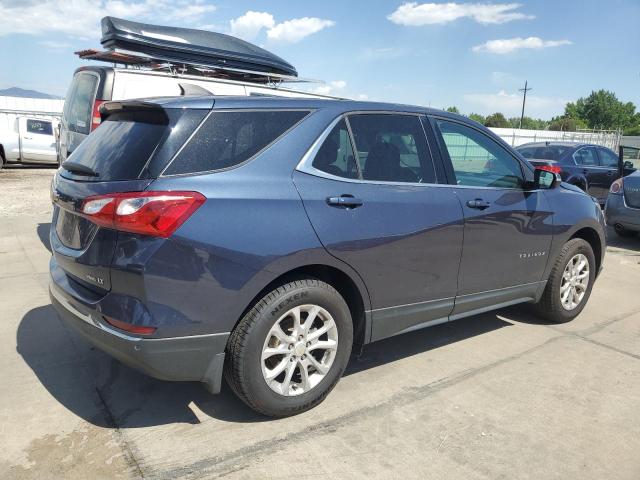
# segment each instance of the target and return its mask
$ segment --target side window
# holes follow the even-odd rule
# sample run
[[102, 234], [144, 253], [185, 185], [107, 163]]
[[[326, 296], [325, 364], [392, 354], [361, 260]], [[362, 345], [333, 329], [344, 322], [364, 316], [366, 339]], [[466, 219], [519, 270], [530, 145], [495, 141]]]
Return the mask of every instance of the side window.
[[240, 111], [224, 111], [212, 113], [195, 135], [162, 174], [167, 175], [204, 172], [229, 168], [248, 160], [275, 141], [288, 130], [310, 113], [306, 111], [288, 111], [284, 110], [266, 111]]
[[577, 165], [588, 166], [597, 166], [598, 162], [597, 161], [595, 149], [592, 147], [586, 147], [580, 149], [573, 154], [573, 157]]
[[456, 123], [438, 119], [437, 124], [450, 157], [456, 177], [457, 184], [461, 185], [506, 188], [521, 188], [524, 182], [523, 172], [519, 161], [488, 136], [472, 128]]
[[312, 166], [317, 169], [326, 173], [336, 176], [348, 178], [358, 178], [358, 172], [349, 134], [344, 118], [335, 126], [318, 151], [313, 161]]
[[348, 120], [351, 127], [363, 180], [420, 183], [436, 183], [436, 177], [433, 164], [419, 117], [412, 115], [388, 114], [359, 114], [350, 116]]
[[33, 119], [27, 119], [26, 128], [28, 133], [32, 133], [46, 135], [53, 135], [52, 125], [51, 122]]
[[528, 159], [532, 159], [536, 158], [535, 154], [536, 148], [532, 147], [527, 147], [529, 148], [518, 148], [517, 151], [526, 158]]
[[612, 151], [608, 149], [604, 148], [598, 148], [598, 154], [600, 161], [600, 165], [606, 167], [618, 167], [618, 162], [619, 160], [617, 155]]

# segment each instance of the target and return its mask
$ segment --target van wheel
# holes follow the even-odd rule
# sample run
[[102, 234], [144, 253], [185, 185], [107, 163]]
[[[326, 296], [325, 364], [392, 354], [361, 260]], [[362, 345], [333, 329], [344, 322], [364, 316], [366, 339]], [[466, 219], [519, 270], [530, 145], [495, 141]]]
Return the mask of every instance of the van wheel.
[[267, 416], [280, 417], [294, 415], [308, 410], [321, 403], [338, 382], [348, 362], [352, 347], [353, 329], [350, 311], [343, 297], [330, 285], [317, 279], [307, 278], [282, 285], [267, 294], [255, 304], [234, 329], [228, 341], [225, 368], [225, 378], [236, 395], [254, 410]]
[[556, 323], [564, 323], [572, 320], [582, 312], [589, 298], [595, 278], [596, 263], [592, 248], [584, 239], [572, 239], [564, 245], [553, 267], [542, 297], [536, 305], [538, 314], [549, 321]]

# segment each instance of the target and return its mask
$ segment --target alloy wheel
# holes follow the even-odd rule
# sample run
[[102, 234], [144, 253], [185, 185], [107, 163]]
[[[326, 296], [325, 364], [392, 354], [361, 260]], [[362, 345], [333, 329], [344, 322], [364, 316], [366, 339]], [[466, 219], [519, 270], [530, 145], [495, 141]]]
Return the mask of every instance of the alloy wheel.
[[284, 396], [293, 396], [306, 393], [320, 383], [330, 370], [336, 356], [338, 345], [338, 331], [335, 321], [328, 311], [318, 305], [308, 304], [294, 307], [281, 316], [272, 327], [266, 337], [261, 354], [261, 366], [264, 379], [269, 387], [275, 392]]
[[589, 275], [590, 271], [589, 262], [586, 256], [582, 253], [578, 253], [571, 258], [565, 267], [562, 278], [560, 289], [560, 298], [563, 308], [569, 311], [575, 309], [581, 302], [586, 294], [589, 281]]

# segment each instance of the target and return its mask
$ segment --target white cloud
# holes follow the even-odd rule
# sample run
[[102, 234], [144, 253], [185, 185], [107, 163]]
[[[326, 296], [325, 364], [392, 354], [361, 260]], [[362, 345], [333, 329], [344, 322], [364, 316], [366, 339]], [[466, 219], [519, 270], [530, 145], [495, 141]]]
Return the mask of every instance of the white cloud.
[[254, 40], [263, 29], [272, 29], [275, 25], [274, 16], [269, 13], [265, 12], [248, 11], [244, 14], [236, 19], [230, 21], [231, 30], [231, 34], [246, 40]]
[[45, 35], [57, 33], [79, 38], [96, 38], [101, 35], [100, 22], [101, 18], [109, 15], [159, 23], [166, 19], [174, 20], [178, 23], [190, 23], [198, 21], [204, 14], [215, 11], [216, 7], [201, 0], [142, 0], [127, 2], [116, 0], [72, 0], [68, 1], [46, 0], [39, 2], [22, 1], [18, 2], [0, 0], [0, 18], [11, 21], [5, 21], [0, 31], [0, 36], [18, 33], [37, 35]]
[[336, 80], [330, 82], [308, 90], [311, 93], [322, 95], [337, 95], [337, 90], [340, 91], [345, 89], [347, 85], [347, 82], [343, 80]]
[[522, 6], [517, 3], [496, 4], [490, 3], [424, 3], [410, 2], [403, 4], [387, 17], [392, 23], [408, 26], [419, 26], [449, 23], [462, 18], [469, 18], [481, 24], [501, 24], [516, 20], [531, 19], [535, 16], [515, 11]]
[[358, 100], [368, 100], [368, 95], [364, 94], [359, 94], [357, 97]]
[[267, 36], [269, 40], [282, 43], [295, 43], [310, 35], [318, 32], [324, 29], [335, 25], [334, 21], [312, 17], [304, 17], [285, 21], [274, 26], [267, 31]]
[[[463, 95], [464, 100], [478, 109], [480, 114], [490, 114], [498, 111], [503, 113], [507, 116], [516, 116], [520, 114], [522, 106], [522, 93], [509, 93], [504, 90], [502, 90], [497, 93], [476, 93]], [[526, 114], [530, 116], [538, 116], [547, 117], [562, 112], [568, 100], [562, 98], [538, 96], [534, 94], [528, 94], [526, 104]]]
[[485, 52], [497, 54], [506, 54], [511, 53], [520, 49], [540, 49], [572, 44], [572, 42], [568, 40], [544, 40], [538, 37], [530, 37], [526, 38], [516, 37], [518, 38], [492, 40], [488, 41], [483, 44], [475, 46], [471, 49], [475, 52]]

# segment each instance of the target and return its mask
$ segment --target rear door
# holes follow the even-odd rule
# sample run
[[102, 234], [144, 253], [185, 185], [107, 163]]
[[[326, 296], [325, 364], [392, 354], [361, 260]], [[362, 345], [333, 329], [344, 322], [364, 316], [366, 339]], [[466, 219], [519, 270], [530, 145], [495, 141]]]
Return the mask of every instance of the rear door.
[[447, 119], [434, 118], [432, 122], [440, 141], [441, 149], [454, 184], [454, 191], [461, 201], [464, 214], [464, 241], [458, 283], [458, 292], [453, 317], [493, 305], [513, 303], [536, 294], [545, 269], [553, 230], [550, 209], [543, 191], [526, 189], [526, 181], [533, 177], [530, 171], [526, 173], [523, 169], [524, 165], [504, 147], [486, 133], [467, 124]]
[[92, 113], [100, 80], [99, 73], [92, 71], [79, 71], [74, 76], [66, 96], [60, 130], [59, 147], [58, 149], [61, 163], [75, 150], [91, 131]]
[[362, 277], [369, 291], [372, 305], [372, 339], [380, 339], [427, 323], [445, 321], [452, 308], [457, 286], [458, 265], [462, 244], [462, 215], [460, 203], [451, 189], [438, 184], [432, 158], [420, 119], [417, 115], [391, 114], [355, 114], [337, 120], [317, 143], [293, 177], [313, 226], [323, 244], [331, 254], [353, 267]]
[[53, 132], [52, 121], [43, 119], [22, 117], [19, 121], [21, 156], [23, 161], [50, 162], [56, 162], [55, 138]]

